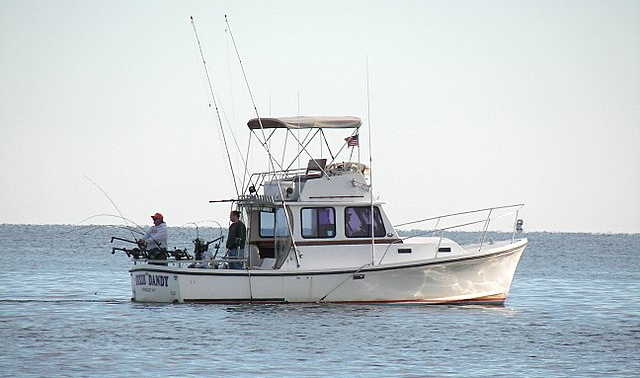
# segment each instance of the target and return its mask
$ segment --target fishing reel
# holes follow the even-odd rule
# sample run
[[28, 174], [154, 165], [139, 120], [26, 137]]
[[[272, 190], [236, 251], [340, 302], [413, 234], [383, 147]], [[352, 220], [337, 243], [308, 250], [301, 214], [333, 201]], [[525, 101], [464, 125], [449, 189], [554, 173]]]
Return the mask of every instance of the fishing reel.
[[193, 256], [192, 256], [188, 253], [186, 249], [182, 250], [180, 249], [176, 249], [174, 246], [174, 251], [168, 251], [169, 255], [174, 257], [177, 260], [182, 260], [184, 259], [189, 260], [193, 259]]
[[[198, 237], [193, 240], [194, 248], [194, 253], [196, 262], [190, 265], [189, 264], [189, 268], [210, 268], [212, 267], [217, 269], [219, 267], [216, 265], [211, 266], [209, 260], [215, 260], [220, 246], [220, 241], [224, 240], [224, 236], [222, 236], [208, 242], [204, 241]], [[214, 246], [215, 252], [213, 255], [209, 250], [209, 245], [215, 242], [217, 242]]]
[[193, 239], [195, 260], [202, 260], [204, 255], [209, 249], [209, 245], [213, 243], [218, 242], [214, 245], [215, 251], [213, 255], [214, 259], [217, 254], [220, 246], [220, 241], [224, 240], [224, 236], [221, 236], [211, 241], [205, 242], [199, 238]]
[[121, 251], [125, 252], [126, 255], [131, 258], [132, 257], [137, 260], [137, 259], [144, 258], [148, 258], [148, 253], [144, 250], [139, 249], [141, 248], [137, 248], [129, 249], [125, 248], [113, 247], [112, 250], [112, 254], [115, 254], [116, 251]]
[[195, 260], [202, 260], [203, 254], [208, 251], [208, 249], [210, 242], [205, 242], [199, 238], [193, 239]]
[[[134, 248], [130, 249], [117, 247], [112, 247], [112, 254], [115, 254], [116, 251], [123, 251], [129, 257], [137, 260], [142, 258], [145, 259], [150, 257], [144, 245]], [[116, 237], [112, 237], [110, 243], [113, 243], [114, 240], [117, 240], [138, 245], [137, 241], [133, 241]]]

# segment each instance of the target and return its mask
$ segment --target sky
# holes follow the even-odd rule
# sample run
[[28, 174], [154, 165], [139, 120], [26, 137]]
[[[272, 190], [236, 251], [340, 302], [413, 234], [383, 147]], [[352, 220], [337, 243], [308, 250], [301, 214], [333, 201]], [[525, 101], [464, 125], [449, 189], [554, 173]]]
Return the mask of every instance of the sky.
[[[189, 17], [193, 15], [230, 147], [232, 163], [242, 164], [232, 137], [244, 153], [248, 137], [246, 120], [259, 116], [350, 115], [362, 118], [360, 157], [367, 163], [371, 155], [374, 192], [386, 202], [385, 209], [393, 224], [439, 215], [506, 204], [525, 203], [520, 213], [526, 231], [639, 233], [640, 225], [640, 2], [612, 0], [462, 1], [79, 1], [0, 0], [0, 224], [122, 224], [117, 213], [141, 225], [151, 225], [149, 215], [161, 211], [170, 227], [210, 220], [227, 223], [229, 204], [211, 204], [208, 200], [233, 198], [235, 194], [222, 136]], [[246, 73], [245, 81], [225, 21], [226, 14]], [[330, 137], [339, 143], [349, 132], [337, 131]], [[259, 160], [250, 169], [261, 169]]]

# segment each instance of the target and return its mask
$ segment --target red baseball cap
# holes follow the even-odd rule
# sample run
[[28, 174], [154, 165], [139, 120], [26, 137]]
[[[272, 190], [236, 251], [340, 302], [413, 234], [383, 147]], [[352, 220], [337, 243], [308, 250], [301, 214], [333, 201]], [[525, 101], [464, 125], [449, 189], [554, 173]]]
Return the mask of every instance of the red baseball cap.
[[162, 220], [163, 220], [163, 215], [160, 213], [156, 213], [150, 217], [153, 219], [154, 219], [158, 218]]

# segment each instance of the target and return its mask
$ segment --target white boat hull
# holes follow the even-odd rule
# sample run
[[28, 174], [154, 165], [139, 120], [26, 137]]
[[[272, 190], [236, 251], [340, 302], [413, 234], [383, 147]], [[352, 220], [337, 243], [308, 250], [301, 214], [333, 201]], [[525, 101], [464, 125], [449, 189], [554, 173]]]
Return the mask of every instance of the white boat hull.
[[469, 303], [502, 304], [506, 298], [520, 258], [527, 243], [526, 239], [512, 243], [503, 248], [458, 256], [348, 269], [320, 270], [257, 270], [200, 269], [152, 265], [136, 265], [130, 270], [132, 282], [133, 300], [139, 302], [192, 303], [302, 303], [321, 302], [344, 303], [378, 303], [421, 304]]

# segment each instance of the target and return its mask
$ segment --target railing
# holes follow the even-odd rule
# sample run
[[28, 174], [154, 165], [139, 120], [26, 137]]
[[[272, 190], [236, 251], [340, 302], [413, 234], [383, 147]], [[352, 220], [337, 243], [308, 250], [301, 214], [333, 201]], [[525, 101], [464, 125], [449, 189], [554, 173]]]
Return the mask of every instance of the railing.
[[281, 170], [275, 171], [257, 172], [250, 175], [248, 186], [249, 187], [253, 186], [257, 192], [257, 190], [268, 178], [271, 180], [292, 180], [297, 177], [306, 173], [306, 168], [297, 168], [295, 169]]
[[275, 197], [271, 196], [253, 194], [255, 195], [240, 195], [237, 201], [239, 205], [267, 205], [272, 206], [278, 203]]
[[197, 269], [212, 269], [237, 270], [228, 268], [228, 264], [234, 262], [242, 262], [242, 269], [245, 269], [248, 265], [248, 258], [228, 258], [205, 260], [191, 260], [183, 259], [179, 260], [173, 259], [161, 260], [141, 259], [134, 259], [134, 265], [165, 265], [176, 266], [180, 268], [185, 266]]
[[[290, 181], [305, 180], [309, 178], [309, 171], [316, 173], [323, 172], [322, 177], [326, 177], [330, 179], [331, 176], [339, 172], [356, 171], [360, 171], [364, 174], [366, 166], [363, 164], [352, 162], [333, 163], [326, 166], [318, 166], [315, 168], [306, 167], [302, 168], [292, 168], [284, 170], [278, 170], [252, 173], [249, 179], [246, 188], [243, 188], [243, 193], [248, 191], [251, 196], [255, 196], [259, 188], [269, 181], [276, 181], [285, 182]], [[320, 177], [313, 174], [312, 178]], [[359, 183], [365, 186], [369, 186], [367, 184]]]
[[[477, 224], [483, 224], [481, 233], [478, 242], [479, 243], [478, 252], [480, 252], [485, 242], [491, 220], [501, 218], [515, 213], [513, 225], [512, 236], [511, 241], [514, 243], [517, 226], [519, 222], [518, 218], [520, 210], [525, 204], [514, 204], [508, 205], [454, 213], [398, 224], [393, 226], [394, 228], [431, 221], [435, 221], [436, 225], [433, 229], [422, 232], [418, 234], [402, 238], [398, 241], [388, 246], [378, 264], [380, 264], [392, 245], [399, 243], [412, 238], [431, 234], [435, 237], [438, 232], [440, 236], [436, 250], [435, 258], [437, 257], [439, 248], [444, 237], [445, 230], [447, 231]], [[487, 212], [486, 218], [458, 224], [446, 227], [438, 228], [439, 224], [443, 219], [472, 214], [482, 213]], [[503, 209], [515, 209], [515, 210], [493, 217], [492, 214], [497, 210]]]

